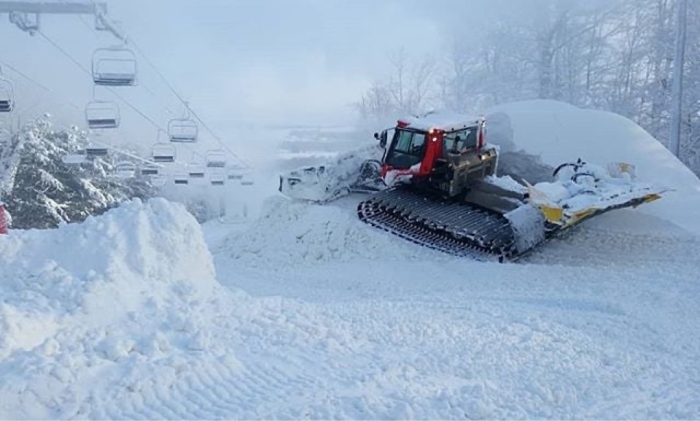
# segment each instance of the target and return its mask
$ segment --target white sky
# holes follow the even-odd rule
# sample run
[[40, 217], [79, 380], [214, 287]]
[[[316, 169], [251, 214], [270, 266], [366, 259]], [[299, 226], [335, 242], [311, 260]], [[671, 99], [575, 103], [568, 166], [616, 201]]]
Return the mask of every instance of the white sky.
[[[449, 50], [455, 29], [467, 43], [471, 34], [485, 18], [478, 4], [489, 4], [486, 0], [108, 0], [110, 17], [121, 22], [126, 31], [199, 114], [219, 133], [240, 124], [348, 124], [356, 116], [349, 106], [359, 98], [374, 78], [387, 73], [387, 54], [403, 47], [417, 56]], [[6, 16], [0, 16], [0, 58], [56, 92], [50, 95], [5, 70], [6, 74], [17, 81], [18, 107], [51, 112], [65, 123], [83, 124], [83, 108], [93, 95], [92, 79], [38, 35], [32, 37], [11, 25]], [[91, 30], [92, 19], [88, 16], [42, 16], [42, 31], [89, 69], [93, 49], [115, 44], [116, 38]], [[119, 92], [163, 128], [172, 116], [166, 108], [180, 114], [183, 109], [144, 61], [140, 60], [140, 87], [119, 88]], [[153, 139], [157, 132], [155, 128], [122, 104], [123, 126], [129, 136]], [[99, 88], [95, 93], [98, 98], [113, 98]], [[66, 105], [70, 100], [76, 107]]]

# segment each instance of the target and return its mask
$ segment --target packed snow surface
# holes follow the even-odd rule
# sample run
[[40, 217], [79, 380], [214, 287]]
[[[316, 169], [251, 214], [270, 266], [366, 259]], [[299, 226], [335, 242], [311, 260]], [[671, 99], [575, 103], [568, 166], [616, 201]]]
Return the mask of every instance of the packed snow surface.
[[[367, 227], [349, 215], [352, 209], [350, 200], [335, 207], [302, 206], [281, 201], [269, 202], [260, 224], [212, 244], [216, 263], [222, 284], [242, 288], [259, 298], [279, 297], [285, 304], [284, 319], [312, 325], [292, 329], [287, 339], [268, 349], [290, 387], [284, 389], [293, 403], [274, 406], [271, 417], [299, 415], [291, 408], [304, 407], [303, 417], [369, 419], [404, 418], [696, 418], [700, 413], [700, 390], [695, 386], [700, 378], [700, 343], [694, 333], [700, 311], [696, 304], [700, 288], [695, 271], [700, 257], [700, 241], [657, 218], [627, 211], [608, 215], [599, 217], [630, 231], [615, 234], [591, 226], [547, 245], [520, 264], [504, 265], [471, 262], [428, 251]], [[318, 341], [302, 338], [312, 331]], [[213, 234], [222, 227], [206, 227]]]
[[[666, 194], [651, 213], [643, 210], [656, 204], [605, 214], [542, 247], [518, 264], [479, 263], [427, 250], [361, 223], [355, 214], [360, 195], [352, 195], [326, 206], [295, 202], [270, 191], [257, 220], [249, 225], [227, 225], [214, 220], [200, 227], [182, 206], [162, 200], [134, 201], [82, 223], [45, 231], [14, 231], [0, 239], [0, 419], [494, 419], [571, 418], [606, 419], [699, 419], [700, 411], [700, 342], [698, 338], [700, 238], [678, 218], [677, 208], [693, 205], [696, 180], [671, 166], [655, 180], [685, 193], [670, 203]], [[593, 162], [632, 161], [643, 178], [655, 160], [629, 136], [625, 159], [594, 154], [599, 144], [569, 150]], [[533, 132], [514, 108], [510, 116], [514, 133]], [[537, 140], [518, 141], [536, 153]], [[549, 136], [539, 136], [539, 142], [552, 142]], [[624, 131], [611, 125], [612, 134]], [[551, 163], [560, 157], [544, 156]]]

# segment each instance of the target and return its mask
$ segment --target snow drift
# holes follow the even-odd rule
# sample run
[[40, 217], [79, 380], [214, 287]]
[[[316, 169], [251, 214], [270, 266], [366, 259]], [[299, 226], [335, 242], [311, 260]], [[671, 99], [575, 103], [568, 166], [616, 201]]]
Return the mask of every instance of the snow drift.
[[281, 268], [285, 270], [290, 266], [333, 261], [349, 261], [359, 258], [382, 259], [401, 258], [406, 259], [415, 258], [422, 250], [409, 243], [397, 243], [395, 238], [377, 230], [372, 229], [359, 221], [355, 213], [336, 206], [309, 205], [281, 197], [272, 197], [264, 204], [261, 216], [245, 233], [235, 234], [228, 238], [225, 246], [230, 252], [234, 259], [245, 261], [249, 265]]
[[700, 180], [666, 148], [642, 128], [627, 118], [610, 112], [582, 109], [566, 103], [546, 100], [535, 100], [501, 105], [487, 111], [488, 131], [488, 141], [499, 145], [503, 154], [511, 152], [525, 152], [530, 158], [514, 165], [522, 167], [520, 171], [535, 178], [547, 173], [543, 168], [553, 168], [564, 162], [576, 161], [579, 157], [590, 163], [603, 164], [615, 161], [621, 161], [635, 165], [639, 179], [675, 190], [664, 195], [661, 200], [640, 207], [639, 211], [666, 219], [696, 234], [700, 234], [700, 223], [696, 217], [700, 204]]
[[81, 411], [71, 407], [70, 402], [84, 402], [99, 377], [103, 381], [111, 377], [119, 378], [130, 364], [120, 365], [122, 361], [147, 365], [168, 353], [202, 348], [207, 329], [199, 316], [218, 288], [212, 259], [196, 220], [182, 207], [159, 198], [144, 203], [136, 199], [99, 217], [92, 217], [80, 224], [66, 225], [51, 231], [14, 231], [0, 238], [0, 295], [3, 299], [0, 308], [0, 374], [4, 380], [0, 389], [0, 418], [13, 418], [21, 413], [30, 418], [54, 418]]

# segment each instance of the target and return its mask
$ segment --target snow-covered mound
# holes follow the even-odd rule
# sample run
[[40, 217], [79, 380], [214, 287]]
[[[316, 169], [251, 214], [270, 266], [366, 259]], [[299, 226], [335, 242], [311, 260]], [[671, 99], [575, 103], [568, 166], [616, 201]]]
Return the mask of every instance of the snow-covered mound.
[[380, 160], [383, 152], [375, 143], [365, 145], [352, 151], [344, 153], [320, 165], [301, 167], [281, 175], [280, 186], [280, 191], [287, 196], [295, 199], [319, 202], [331, 200], [343, 195], [358, 179], [363, 163], [368, 160]]
[[350, 261], [359, 258], [381, 259], [402, 258], [411, 258], [424, 251], [409, 243], [397, 242], [394, 237], [373, 229], [359, 221], [355, 212], [336, 206], [311, 205], [301, 202], [296, 202], [284, 197], [274, 196], [264, 204], [261, 216], [245, 233], [232, 235], [226, 242], [226, 248], [235, 260], [243, 260], [250, 265], [279, 268], [285, 270], [291, 265], [336, 261]]
[[96, 377], [118, 379], [138, 363], [146, 365], [178, 350], [200, 349], [206, 346], [206, 326], [199, 316], [218, 289], [212, 259], [198, 224], [183, 206], [160, 199], [154, 199], [146, 203], [134, 200], [99, 217], [92, 217], [80, 224], [66, 225], [51, 231], [13, 231], [0, 239], [0, 375], [3, 379], [0, 389], [0, 418], [14, 418], [21, 412], [29, 418], [62, 418], [62, 411], [76, 412], [69, 402], [82, 403], [95, 385]]
[[700, 221], [696, 216], [700, 209], [700, 180], [658, 141], [642, 128], [627, 118], [610, 112], [582, 109], [569, 104], [555, 101], [537, 100], [501, 105], [488, 110], [488, 140], [500, 146], [502, 153], [523, 151], [540, 159], [542, 164], [552, 167], [581, 158], [588, 162], [600, 164], [617, 161], [625, 162], [635, 165], [639, 179], [673, 189], [671, 193], [666, 193], [661, 200], [640, 207], [639, 211], [666, 219], [692, 232], [700, 234]]

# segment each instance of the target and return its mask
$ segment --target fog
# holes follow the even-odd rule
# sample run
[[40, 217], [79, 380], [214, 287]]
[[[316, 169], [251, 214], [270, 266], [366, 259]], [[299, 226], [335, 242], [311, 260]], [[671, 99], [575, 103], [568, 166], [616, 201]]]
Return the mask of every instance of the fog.
[[[254, 128], [300, 125], [345, 126], [356, 123], [360, 116], [355, 106], [379, 82], [386, 84], [396, 73], [388, 57], [402, 48], [412, 61], [430, 57], [440, 68], [429, 81], [432, 95], [442, 95], [436, 103], [460, 111], [483, 110], [492, 105], [517, 100], [543, 98], [617, 112], [636, 121], [663, 141], [666, 136], [670, 61], [661, 59], [673, 56], [673, 3], [639, 0], [267, 0], [107, 0], [110, 19], [118, 20], [134, 46], [145, 54], [139, 58], [139, 86], [119, 89], [123, 125], [109, 139], [139, 144], [147, 150], [170, 119], [183, 115], [184, 107], [149, 65], [150, 61], [219, 137], [238, 152], [270, 153], [271, 141], [249, 131]], [[84, 124], [84, 107], [92, 98], [116, 100], [105, 88], [94, 88], [89, 74], [80, 68], [89, 68], [93, 50], [119, 43], [111, 34], [95, 31], [91, 16], [42, 15], [40, 34], [32, 36], [19, 30], [2, 15], [0, 23], [0, 60], [52, 91], [48, 91], [5, 67], [5, 74], [16, 83], [18, 115], [25, 120], [49, 111], [61, 125]], [[395, 104], [382, 110], [393, 119], [396, 113], [432, 105], [422, 101], [411, 104]], [[698, 40], [698, 25], [690, 26], [688, 49], [693, 52]], [[210, 132], [202, 130], [205, 147], [218, 147]], [[698, 94], [686, 91], [685, 102], [694, 108]], [[689, 62], [686, 73], [692, 78], [696, 67]], [[691, 1], [691, 17], [700, 12]], [[77, 60], [78, 66], [58, 48]]]
[[[460, 23], [453, 12], [456, 8], [464, 10], [485, 2], [474, 0], [439, 1], [401, 0], [266, 0], [204, 0], [108, 0], [109, 19], [118, 21], [128, 36], [208, 125], [222, 138], [240, 137], [240, 128], [300, 124], [323, 125], [349, 125], [358, 118], [353, 105], [374, 80], [387, 74], [387, 54], [403, 47], [417, 56], [449, 51], [450, 27]], [[121, 43], [109, 33], [95, 31], [92, 16], [41, 15], [41, 33], [32, 36], [14, 27], [3, 14], [0, 24], [0, 61], [31, 78], [32, 82], [5, 67], [4, 74], [15, 82], [18, 116], [25, 120], [48, 111], [60, 125], [84, 124], [84, 107], [93, 98], [119, 101], [122, 115], [121, 130], [110, 135], [112, 142], [124, 140], [149, 145], [157, 138], [157, 126], [165, 128], [169, 119], [183, 115], [184, 108], [145, 60], [139, 56], [139, 87], [117, 89], [129, 104], [123, 103], [103, 88], [94, 88], [89, 75], [62, 53], [51, 41], [89, 70], [94, 49]], [[230, 141], [238, 149], [249, 149], [251, 145]], [[132, 110], [129, 103], [145, 114], [152, 122]]]
[[[336, 0], [266, 1], [244, 0], [229, 1], [219, 0], [194, 1], [190, 0], [109, 0], [109, 17], [119, 21], [128, 35], [200, 115], [218, 126], [229, 124], [343, 124], [356, 116], [350, 106], [370, 84], [372, 79], [383, 74], [388, 52], [404, 47], [418, 54], [434, 52], [444, 48], [446, 19], [451, 15], [436, 11], [435, 2], [408, 0]], [[25, 102], [28, 98], [39, 109], [58, 114], [66, 112], [64, 104], [71, 102], [79, 108], [94, 94], [89, 77], [39, 35], [31, 36], [10, 24], [5, 15], [0, 26], [0, 59], [56, 92], [51, 95], [23, 80], [18, 81], [19, 107], [26, 110]], [[88, 68], [92, 51], [97, 47], [119, 44], [115, 37], [91, 29], [93, 22], [91, 16], [42, 15], [42, 32]], [[165, 106], [177, 114], [183, 109], [142, 59], [139, 85], [133, 92], [120, 90], [136, 106], [158, 121], [166, 121], [169, 116]], [[468, 2], [454, 1], [461, 8]], [[128, 123], [135, 116], [124, 116]], [[132, 122], [143, 126], [143, 120]]]

